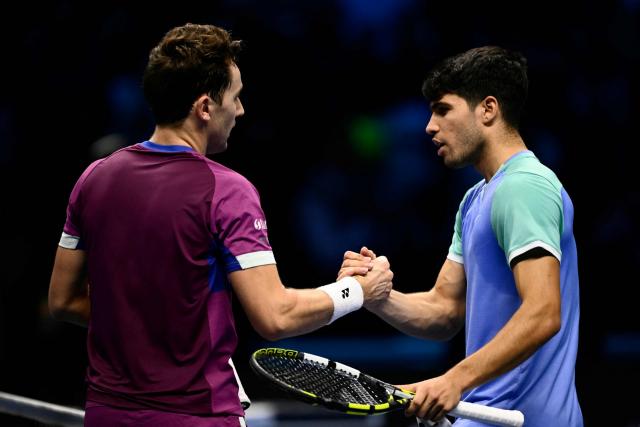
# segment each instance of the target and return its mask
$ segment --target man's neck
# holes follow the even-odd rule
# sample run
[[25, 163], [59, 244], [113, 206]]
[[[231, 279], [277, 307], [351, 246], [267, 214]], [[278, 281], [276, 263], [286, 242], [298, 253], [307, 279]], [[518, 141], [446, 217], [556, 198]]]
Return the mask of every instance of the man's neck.
[[498, 137], [488, 140], [485, 145], [485, 150], [478, 161], [473, 165], [481, 174], [485, 178], [486, 182], [490, 181], [502, 164], [514, 155], [528, 149], [518, 132], [514, 131], [499, 135]]
[[168, 145], [187, 146], [204, 155], [206, 151], [206, 144], [203, 138], [199, 138], [183, 127], [156, 126], [153, 135], [148, 139], [152, 142], [161, 145]]

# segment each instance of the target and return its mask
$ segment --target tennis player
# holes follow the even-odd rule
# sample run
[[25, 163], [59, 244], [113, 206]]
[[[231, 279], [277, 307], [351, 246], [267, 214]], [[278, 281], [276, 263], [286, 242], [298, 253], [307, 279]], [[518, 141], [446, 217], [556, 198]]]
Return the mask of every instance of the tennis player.
[[[528, 91], [526, 60], [519, 54], [497, 47], [483, 47], [473, 49], [445, 60], [431, 72], [424, 83], [423, 93], [430, 102], [432, 116], [426, 128], [446, 166], [457, 168], [472, 164], [484, 178], [465, 194], [458, 211], [449, 253], [432, 289], [426, 292], [406, 294], [393, 290], [388, 299], [368, 308], [393, 326], [410, 335], [432, 339], [449, 339], [465, 326], [466, 358], [439, 377], [404, 386], [417, 394], [406, 412], [438, 421], [461, 400], [524, 412], [527, 427], [582, 426], [583, 422], [574, 382], [578, 338], [579, 300], [577, 253], [573, 232], [573, 206], [569, 196], [554, 173], [540, 162], [526, 146], [518, 130], [520, 118]], [[364, 266], [374, 254], [364, 247], [359, 254], [347, 252], [339, 278], [352, 273], [351, 268]], [[459, 419], [455, 426], [480, 426], [477, 422]]]
[[86, 427], [171, 426], [210, 427], [244, 425], [244, 413], [239, 396], [240, 384], [231, 361], [237, 340], [231, 304], [232, 288], [258, 333], [271, 340], [313, 331], [362, 306], [389, 295], [393, 275], [385, 259], [365, 263], [363, 274], [371, 267], [373, 272], [363, 277], [343, 279], [316, 289], [288, 290], [281, 283], [267, 235], [267, 225], [256, 188], [242, 176], [204, 156], [224, 151], [235, 120], [245, 112], [239, 97], [243, 85], [236, 60], [241, 45], [224, 30], [215, 26], [190, 24], [170, 30], [151, 52], [143, 79], [144, 92], [158, 125], [149, 140], [123, 149], [90, 165], [78, 180], [72, 192], [50, 283], [49, 304], [54, 317], [88, 326], [88, 353]]

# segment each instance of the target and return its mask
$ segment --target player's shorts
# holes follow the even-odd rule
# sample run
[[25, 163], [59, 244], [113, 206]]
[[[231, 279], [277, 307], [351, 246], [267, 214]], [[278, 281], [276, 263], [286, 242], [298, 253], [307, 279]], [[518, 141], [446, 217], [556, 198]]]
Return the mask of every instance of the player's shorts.
[[85, 410], [85, 414], [84, 427], [156, 427], [160, 426], [165, 427], [245, 427], [245, 423], [244, 418], [236, 416], [197, 416], [186, 414], [173, 413], [150, 409], [145, 409], [139, 410], [116, 408], [88, 401]]

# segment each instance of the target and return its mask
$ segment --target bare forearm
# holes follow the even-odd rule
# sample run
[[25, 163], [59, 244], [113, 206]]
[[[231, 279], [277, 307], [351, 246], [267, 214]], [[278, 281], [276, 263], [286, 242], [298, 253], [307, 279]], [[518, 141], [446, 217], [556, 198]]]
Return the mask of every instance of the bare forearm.
[[367, 308], [391, 325], [406, 334], [420, 338], [442, 340], [449, 339], [459, 331], [462, 325], [462, 315], [457, 314], [451, 307], [439, 301], [434, 291], [406, 294], [393, 290], [387, 300], [375, 306]]
[[523, 305], [495, 337], [479, 350], [465, 359], [448, 371], [445, 375], [459, 384], [464, 391], [484, 383], [514, 368], [531, 356], [536, 350], [552, 337], [559, 330], [560, 326], [553, 316], [546, 315], [545, 312]]
[[285, 288], [282, 297], [276, 300], [277, 305], [274, 308], [274, 322], [268, 334], [268, 339], [281, 339], [311, 332], [324, 326], [328, 323], [332, 315], [333, 303], [327, 294], [316, 289], [289, 289]]
[[323, 291], [316, 289], [308, 289], [298, 290], [285, 288], [280, 279], [275, 265], [265, 265], [234, 272], [229, 275], [230, 282], [254, 329], [264, 338], [270, 340], [280, 339], [298, 334], [310, 332], [328, 323], [333, 313], [333, 303], [330, 297]]
[[364, 302], [386, 298], [391, 288], [392, 273], [386, 258], [381, 257], [366, 278], [346, 278], [316, 289], [287, 289], [281, 282], [275, 265], [266, 265], [233, 272], [228, 277], [254, 329], [266, 339], [274, 340], [307, 333], [324, 326], [342, 316], [360, 308]]

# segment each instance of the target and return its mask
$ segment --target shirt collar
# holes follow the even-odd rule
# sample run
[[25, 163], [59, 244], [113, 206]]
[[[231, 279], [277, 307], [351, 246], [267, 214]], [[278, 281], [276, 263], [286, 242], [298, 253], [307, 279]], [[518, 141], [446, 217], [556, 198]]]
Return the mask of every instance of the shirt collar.
[[147, 140], [141, 143], [140, 145], [148, 149], [153, 151], [166, 152], [190, 152], [194, 151], [192, 147], [179, 145], [164, 145], [155, 143]]

